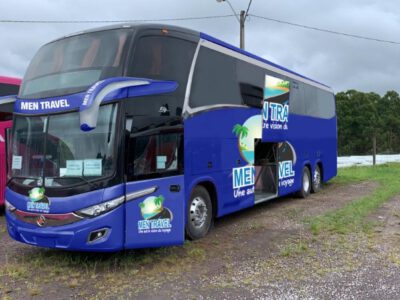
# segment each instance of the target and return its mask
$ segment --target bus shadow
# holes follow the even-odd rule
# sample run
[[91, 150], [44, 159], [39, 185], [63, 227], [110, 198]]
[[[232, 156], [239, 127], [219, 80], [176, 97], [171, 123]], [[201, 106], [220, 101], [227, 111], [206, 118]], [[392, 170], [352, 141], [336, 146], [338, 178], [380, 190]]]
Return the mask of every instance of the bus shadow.
[[298, 201], [304, 201], [304, 199], [297, 198], [293, 193], [292, 195], [282, 196], [284, 197], [275, 198], [253, 206], [243, 210], [238, 211], [216, 219], [215, 224], [215, 229], [217, 230], [222, 227], [232, 225], [232, 223], [236, 224], [237, 222], [250, 220], [254, 217], [266, 212], [271, 212], [271, 210], [277, 209], [297, 202]]

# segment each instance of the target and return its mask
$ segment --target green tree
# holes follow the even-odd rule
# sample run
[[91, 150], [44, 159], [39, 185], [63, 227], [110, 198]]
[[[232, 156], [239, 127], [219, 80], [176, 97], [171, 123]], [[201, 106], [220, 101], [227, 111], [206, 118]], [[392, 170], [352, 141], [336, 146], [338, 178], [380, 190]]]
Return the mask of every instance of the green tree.
[[381, 125], [382, 131], [378, 141], [379, 145], [381, 145], [381, 152], [386, 153], [400, 153], [400, 120], [398, 114], [400, 111], [400, 98], [398, 93], [394, 91], [389, 91], [382, 97], [377, 109], [379, 113], [381, 121]]
[[338, 149], [339, 155], [370, 154], [372, 153], [372, 136], [379, 136], [381, 129], [381, 121], [377, 110], [380, 100], [380, 95], [373, 93], [364, 93], [354, 90], [348, 90], [350, 91], [338, 93], [336, 96], [338, 124]]

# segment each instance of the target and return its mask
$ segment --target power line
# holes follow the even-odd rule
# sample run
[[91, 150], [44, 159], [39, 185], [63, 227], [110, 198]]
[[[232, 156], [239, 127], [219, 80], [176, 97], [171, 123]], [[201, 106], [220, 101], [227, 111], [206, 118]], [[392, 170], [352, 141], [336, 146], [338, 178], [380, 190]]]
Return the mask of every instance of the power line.
[[22, 23], [45, 24], [71, 24], [94, 23], [125, 23], [148, 22], [152, 22], [175, 21], [184, 21], [195, 20], [214, 19], [227, 18], [231, 17], [235, 17], [235, 15], [231, 14], [229, 15], [218, 15], [212, 16], [192, 17], [172, 18], [158, 19], [154, 19], [120, 20], [69, 20], [71, 21], [65, 20], [14, 20], [10, 19], [6, 20], [0, 20], [0, 23]]
[[[210, 16], [190, 17], [174, 18], [154, 19], [147, 19], [125, 20], [57, 20], [11, 20], [13, 19], [0, 20], [0, 23], [18, 23], [41, 24], [74, 24], [97, 23], [125, 23], [148, 22], [178, 21], [202, 20], [227, 18], [234, 17], [238, 16], [234, 14], [230, 14], [228, 15], [218, 15]], [[269, 21], [292, 26], [326, 33], [344, 36], [352, 38], [360, 39], [378, 42], [391, 44], [400, 45], [400, 42], [371, 37], [353, 34], [331, 30], [307, 25], [286, 21], [263, 16], [256, 15], [252, 14], [248, 14], [248, 16]], [[250, 0], [249, 4], [252, 2]]]
[[252, 14], [249, 14], [249, 16], [270, 21], [288, 25], [302, 28], [307, 29], [323, 32], [332, 34], [346, 36], [348, 37], [360, 39], [385, 43], [400, 45], [400, 42], [393, 41], [376, 38], [365, 36], [347, 33], [332, 30], [315, 27], [296, 23], [285, 21], [267, 17], [260, 16]]
[[246, 11], [245, 13], [245, 17], [246, 19], [249, 14], [249, 10], [252, 2], [252, 0], [250, 0]]

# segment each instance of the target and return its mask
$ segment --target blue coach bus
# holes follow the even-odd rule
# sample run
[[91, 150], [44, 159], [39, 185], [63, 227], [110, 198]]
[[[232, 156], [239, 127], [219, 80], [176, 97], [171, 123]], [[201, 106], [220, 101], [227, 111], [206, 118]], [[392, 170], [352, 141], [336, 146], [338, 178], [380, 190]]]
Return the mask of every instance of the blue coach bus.
[[303, 197], [320, 190], [321, 184], [337, 174], [337, 136], [334, 94], [329, 87], [204, 34], [179, 27], [147, 24], [101, 28], [64, 37], [43, 46], [34, 57], [26, 73], [18, 96], [15, 101], [12, 144], [9, 148], [9, 170], [6, 194], [6, 213], [8, 232], [14, 240], [37, 246], [82, 251], [105, 251], [182, 244], [185, 238], [197, 239], [206, 235], [212, 226], [214, 219], [274, 198], [293, 193]]

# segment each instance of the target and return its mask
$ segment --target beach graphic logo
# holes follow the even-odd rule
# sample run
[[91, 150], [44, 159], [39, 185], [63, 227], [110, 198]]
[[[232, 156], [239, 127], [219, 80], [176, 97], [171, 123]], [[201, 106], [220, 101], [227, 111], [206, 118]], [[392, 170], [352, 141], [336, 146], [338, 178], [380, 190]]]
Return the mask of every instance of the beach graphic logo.
[[28, 211], [44, 213], [48, 213], [50, 210], [50, 201], [45, 195], [45, 189], [42, 187], [38, 187], [31, 189], [28, 193], [29, 199], [27, 203], [27, 209]]
[[172, 226], [171, 222], [173, 218], [173, 214], [168, 208], [164, 207], [164, 203], [165, 199], [162, 195], [157, 196], [159, 197], [151, 196], [146, 198], [143, 202], [139, 203], [140, 212], [143, 219], [138, 221], [138, 232], [143, 234], [148, 233], [167, 233], [171, 232]]
[[255, 139], [260, 139], [262, 134], [262, 130], [261, 128], [262, 124], [261, 115], [257, 114], [249, 118], [242, 124], [236, 124], [233, 126], [232, 133], [234, 133], [238, 139], [238, 143], [239, 151], [244, 160], [249, 164], [254, 164], [254, 147]]
[[264, 100], [262, 113], [263, 121], [263, 129], [280, 130], [288, 130], [289, 104], [290, 82], [277, 78], [273, 76], [265, 75]]

